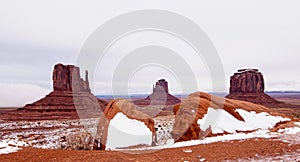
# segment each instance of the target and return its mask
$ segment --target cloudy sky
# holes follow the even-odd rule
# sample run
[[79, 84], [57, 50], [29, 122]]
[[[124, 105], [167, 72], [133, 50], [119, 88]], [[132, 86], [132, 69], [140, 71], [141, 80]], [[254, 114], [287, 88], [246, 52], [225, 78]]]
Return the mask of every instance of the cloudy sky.
[[[205, 31], [215, 46], [222, 61], [226, 79], [226, 88], [228, 88], [229, 78], [237, 69], [244, 67], [252, 67], [259, 68], [265, 76], [266, 90], [300, 90], [299, 59], [300, 45], [300, 2], [296, 0], [248, 0], [244, 1], [236, 0], [215, 0], [205, 1], [199, 0], [174, 2], [174, 0], [154, 0], [150, 1], [142, 0], [135, 0], [119, 1], [115, 0], [103, 1], [46, 0], [45, 1], [31, 0], [21, 1], [12, 0], [0, 2], [0, 94], [0, 107], [7, 106], [21, 106], [42, 97], [52, 90], [52, 70], [55, 63], [74, 64], [82, 46], [90, 35], [101, 25], [116, 16], [136, 10], [149, 9], [158, 9], [170, 11], [184, 16], [196, 23]], [[93, 94], [112, 94], [111, 84], [114, 71], [120, 60], [132, 49], [151, 44], [158, 44], [169, 48], [177, 52], [191, 67], [197, 79], [198, 88], [194, 90], [201, 90], [208, 91], [212, 90], [211, 79], [208, 71], [200, 58], [193, 58], [193, 50], [183, 42], [167, 34], [156, 32], [142, 32], [129, 35], [121, 39], [108, 49], [107, 53], [95, 73]], [[165, 78], [169, 81], [171, 93], [181, 93], [182, 83], [178, 83], [174, 74], [158, 66], [145, 67], [135, 71], [128, 83], [130, 93], [151, 93], [152, 84], [158, 79]]]

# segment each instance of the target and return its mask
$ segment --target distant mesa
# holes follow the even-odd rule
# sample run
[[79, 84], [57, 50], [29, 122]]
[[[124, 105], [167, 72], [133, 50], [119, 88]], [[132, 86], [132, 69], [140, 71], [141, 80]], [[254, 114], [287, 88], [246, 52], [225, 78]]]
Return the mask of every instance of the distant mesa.
[[264, 89], [265, 87], [263, 75], [257, 70], [259, 69], [240, 69], [240, 70], [232, 76], [231, 75], [230, 82], [230, 93], [264, 93]]
[[[84, 116], [89, 117], [92, 115], [96, 116], [100, 114], [100, 108], [103, 112], [107, 104], [107, 102], [99, 99], [94, 96], [91, 92], [89, 85], [88, 77], [88, 73], [89, 72], [85, 71], [85, 81], [80, 76], [80, 68], [73, 65], [55, 64], [53, 72], [53, 91], [47, 95], [43, 98], [33, 103], [25, 105], [21, 110], [28, 112], [41, 112], [50, 113], [49, 117], [51, 116], [55, 117], [56, 116], [66, 118], [78, 118], [77, 113]], [[43, 114], [45, 115], [40, 118], [47, 118], [47, 115]]]
[[159, 79], [153, 86], [153, 93], [151, 94], [147, 97], [145, 99], [137, 100], [134, 101], [134, 104], [142, 106], [149, 105], [173, 105], [177, 104], [181, 102], [178, 98], [170, 94], [169, 95], [168, 82], [164, 79]]
[[157, 81], [155, 85], [153, 85], [153, 93], [169, 93], [168, 87], [168, 83], [169, 82], [165, 81], [165, 79], [161, 79]]
[[264, 78], [261, 72], [260, 73], [258, 69], [241, 69], [236, 73], [234, 73], [234, 75], [230, 77], [230, 93], [225, 97], [227, 98], [246, 101], [258, 104], [264, 105], [264, 106], [276, 108], [277, 107], [284, 107], [288, 106], [290, 107], [295, 105], [292, 105], [286, 104], [275, 99], [265, 93], [264, 94], [265, 86]]

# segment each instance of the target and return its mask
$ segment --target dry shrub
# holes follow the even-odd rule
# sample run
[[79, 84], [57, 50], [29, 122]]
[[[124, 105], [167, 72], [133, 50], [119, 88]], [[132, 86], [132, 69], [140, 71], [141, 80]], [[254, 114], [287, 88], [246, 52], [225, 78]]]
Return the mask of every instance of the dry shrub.
[[94, 139], [90, 133], [85, 131], [83, 132], [79, 132], [75, 134], [73, 134], [66, 136], [66, 142], [64, 147], [62, 147], [63, 149], [72, 150], [92, 150], [93, 148], [94, 143]]

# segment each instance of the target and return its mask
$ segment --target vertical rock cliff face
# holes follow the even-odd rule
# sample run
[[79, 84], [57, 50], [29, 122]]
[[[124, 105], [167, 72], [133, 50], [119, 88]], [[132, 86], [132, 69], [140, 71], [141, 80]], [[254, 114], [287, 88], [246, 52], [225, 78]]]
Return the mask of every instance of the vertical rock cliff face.
[[153, 86], [153, 93], [151, 94], [147, 97], [145, 99], [137, 100], [134, 101], [134, 104], [141, 106], [152, 105], [174, 105], [180, 103], [180, 100], [176, 97], [170, 94], [169, 93], [168, 86], [168, 82], [164, 79], [159, 79]]
[[177, 104], [181, 102], [181, 100], [174, 96], [170, 94], [169, 93], [168, 86], [168, 82], [164, 79], [159, 79], [153, 86], [153, 93], [146, 97], [147, 98], [134, 100], [133, 101], [134, 104], [140, 107], [140, 109], [139, 110], [153, 117], [155, 116], [166, 115], [171, 115], [172, 113], [173, 105]]
[[242, 69], [240, 70], [232, 76], [230, 78], [230, 93], [264, 93], [264, 89], [265, 85], [264, 84], [264, 80], [263, 75], [257, 70], [259, 69]]
[[169, 93], [168, 88], [168, 83], [169, 82], [165, 81], [165, 79], [161, 79], [157, 81], [155, 85], [153, 85], [153, 93], [159, 92], [164, 93]]
[[53, 87], [54, 91], [64, 91], [83, 92], [91, 92], [90, 87], [89, 89], [88, 73], [86, 70], [85, 73], [86, 77], [85, 75], [86, 80], [84, 81], [80, 76], [80, 68], [73, 65], [70, 65], [56, 64], [53, 71]]
[[236, 73], [234, 73], [234, 75], [230, 77], [230, 94], [225, 97], [227, 98], [246, 101], [254, 103], [263, 105], [269, 107], [280, 107], [291, 106], [275, 99], [264, 93], [265, 86], [263, 74], [257, 70], [259, 69], [241, 69]]
[[[85, 71], [85, 81], [80, 76], [80, 68], [73, 65], [69, 65], [57, 64], [54, 67], [52, 79], [53, 79], [53, 91], [47, 95], [43, 98], [33, 103], [25, 105], [25, 107], [21, 109], [29, 112], [41, 112], [45, 115], [37, 116], [34, 116], [43, 119], [54, 117], [61, 118], [77, 118], [78, 116], [81, 118], [87, 118], [99, 115], [105, 109], [107, 102], [99, 99], [94, 96], [91, 92], [89, 85], [88, 77], [88, 73], [89, 72]], [[46, 115], [44, 113], [49, 113], [52, 115]]]
[[146, 98], [145, 97], [145, 101], [147, 101], [147, 103], [154, 105], [174, 105], [181, 102], [180, 101], [177, 97], [176, 97], [170, 94], [169, 93], [168, 86], [168, 82], [164, 79], [159, 79], [153, 86], [153, 93], [151, 94]]

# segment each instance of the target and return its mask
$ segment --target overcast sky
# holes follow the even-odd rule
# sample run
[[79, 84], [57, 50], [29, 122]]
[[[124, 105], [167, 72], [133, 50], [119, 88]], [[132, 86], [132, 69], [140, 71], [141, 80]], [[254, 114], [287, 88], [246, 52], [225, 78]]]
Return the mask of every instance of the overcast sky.
[[[99, 26], [114, 17], [130, 11], [145, 9], [160, 9], [174, 12], [184, 16], [198, 24], [207, 34], [216, 47], [223, 64], [226, 80], [226, 88], [228, 88], [229, 78], [237, 69], [245, 67], [258, 67], [265, 77], [266, 90], [300, 90], [299, 60], [300, 50], [300, 0], [294, 0], [218, 0], [202, 1], [196, 0], [175, 2], [174, 0], [153, 0], [149, 1], [143, 0], [135, 0], [119, 1], [115, 0], [103, 1], [46, 0], [42, 1], [36, 0], [17, 1], [16, 0], [0, 1], [0, 106], [21, 106], [42, 97], [52, 90], [52, 70], [55, 63], [74, 64], [82, 46], [91, 33], [96, 30]], [[212, 86], [209, 74], [201, 60], [192, 59], [193, 50], [183, 42], [169, 35], [157, 32], [143, 32], [130, 35], [118, 41], [109, 49], [103, 61], [95, 75], [93, 94], [110, 94], [112, 77], [115, 67], [124, 55], [132, 49], [149, 44], [156, 44], [163, 45], [178, 52], [191, 66], [199, 84], [197, 90], [210, 91]], [[152, 85], [157, 79], [165, 78], [169, 81], [171, 93], [181, 93], [181, 85], [176, 81], [176, 77], [163, 69], [158, 67], [146, 68], [136, 71], [128, 84], [130, 93], [151, 93]]]

